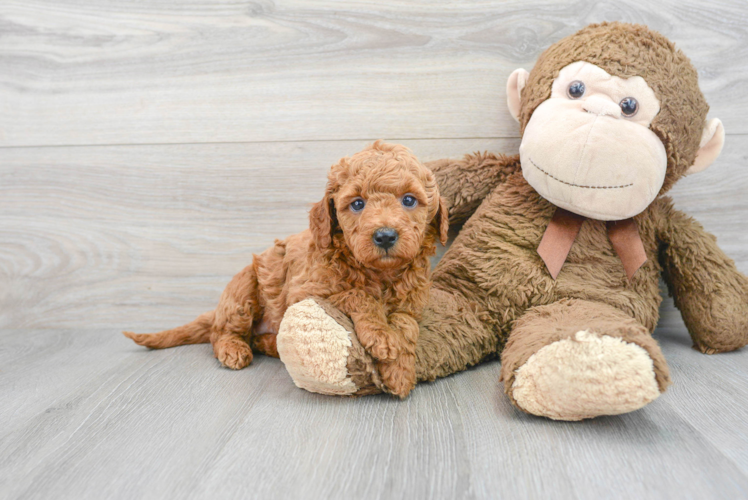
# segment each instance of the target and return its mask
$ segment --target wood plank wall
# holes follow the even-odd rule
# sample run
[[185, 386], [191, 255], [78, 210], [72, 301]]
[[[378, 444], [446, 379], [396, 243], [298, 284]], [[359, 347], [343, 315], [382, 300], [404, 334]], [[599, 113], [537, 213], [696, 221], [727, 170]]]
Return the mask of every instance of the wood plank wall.
[[[405, 143], [425, 160], [482, 150], [515, 153], [519, 144], [518, 128], [506, 109], [504, 84], [512, 69], [531, 68], [542, 49], [591, 22], [618, 20], [649, 24], [678, 44], [699, 68], [701, 86], [712, 107], [710, 116], [722, 119], [728, 134], [724, 155], [708, 171], [683, 181], [672, 191], [678, 205], [701, 220], [746, 273], [748, 267], [748, 5], [739, 0], [704, 3], [697, 1], [501, 1], [497, 2], [305, 1], [151, 0], [147, 2], [102, 0], [7, 0], [0, 4], [0, 328], [160, 328], [180, 323], [213, 306], [228, 279], [275, 239], [305, 228], [307, 208], [321, 196], [326, 170], [336, 160], [379, 138]], [[670, 303], [665, 303], [664, 321], [679, 325]]]

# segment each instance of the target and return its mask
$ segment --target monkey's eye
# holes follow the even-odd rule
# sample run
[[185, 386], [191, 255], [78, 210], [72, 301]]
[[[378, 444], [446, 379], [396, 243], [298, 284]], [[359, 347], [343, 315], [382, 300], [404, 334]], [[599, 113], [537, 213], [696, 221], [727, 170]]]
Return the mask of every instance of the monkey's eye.
[[365, 206], [365, 201], [361, 198], [356, 198], [350, 203], [349, 207], [351, 211], [355, 212], [359, 212], [363, 210]]
[[573, 81], [569, 86], [567, 91], [568, 95], [571, 99], [577, 99], [581, 98], [584, 94], [586, 89], [584, 83], [580, 81]]
[[402, 205], [408, 208], [414, 208], [418, 203], [417, 199], [412, 195], [408, 194], [406, 194], [401, 200]]
[[625, 97], [620, 103], [621, 110], [623, 114], [627, 117], [631, 117], [635, 115], [638, 111], [639, 107], [638, 103], [636, 99], [632, 97]]

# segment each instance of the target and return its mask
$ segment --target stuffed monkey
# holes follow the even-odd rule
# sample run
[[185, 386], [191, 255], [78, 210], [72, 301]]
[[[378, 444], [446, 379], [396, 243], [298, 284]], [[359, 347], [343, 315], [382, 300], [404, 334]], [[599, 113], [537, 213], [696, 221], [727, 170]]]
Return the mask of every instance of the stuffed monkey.
[[[518, 156], [482, 154], [431, 163], [443, 196], [447, 197], [452, 223], [467, 222], [434, 271], [429, 306], [421, 323], [417, 355], [417, 379], [431, 381], [500, 355], [504, 390], [515, 406], [529, 413], [563, 421], [632, 412], [657, 398], [670, 384], [668, 366], [653, 336], [661, 298], [657, 282], [662, 275], [697, 349], [708, 354], [735, 350], [748, 343], [748, 281], [698, 223], [675, 208], [665, 193], [683, 176], [703, 170], [717, 158], [724, 141], [724, 130], [718, 119], [707, 120], [708, 105], [698, 87], [697, 73], [687, 57], [663, 36], [637, 24], [606, 23], [590, 26], [554, 44], [542, 54], [532, 71], [515, 70], [507, 84], [509, 109], [520, 125], [522, 140]], [[321, 300], [308, 299], [289, 309], [279, 330], [278, 351], [297, 386], [326, 394], [365, 394], [382, 390], [373, 361], [362, 350], [347, 319]]]

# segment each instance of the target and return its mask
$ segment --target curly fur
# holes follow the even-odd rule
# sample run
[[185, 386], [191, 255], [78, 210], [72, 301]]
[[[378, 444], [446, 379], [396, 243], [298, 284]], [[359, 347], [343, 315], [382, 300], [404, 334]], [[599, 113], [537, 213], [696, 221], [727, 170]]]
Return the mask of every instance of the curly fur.
[[[264, 252], [253, 256], [253, 262], [233, 278], [224, 291], [216, 309], [181, 327], [153, 334], [124, 333], [137, 343], [152, 348], [163, 348], [187, 344], [211, 342], [216, 356], [225, 367], [243, 369], [253, 359], [252, 349], [277, 357], [275, 336], [286, 309], [307, 297], [326, 298], [352, 319], [359, 339], [368, 352], [375, 358], [385, 386], [396, 396], [405, 397], [415, 384], [415, 349], [422, 310], [428, 301], [430, 258], [434, 253], [437, 236], [444, 244], [447, 236], [448, 224], [446, 207], [439, 194], [434, 176], [406, 147], [378, 142], [331, 167], [324, 198], [311, 208], [309, 229], [275, 244]], [[377, 246], [372, 241], [373, 232], [382, 227], [394, 228], [399, 236], [396, 244], [387, 251]], [[406, 209], [400, 201], [405, 194], [411, 194], [419, 201], [416, 207]], [[367, 202], [363, 211], [355, 212], [348, 207], [358, 196]]]

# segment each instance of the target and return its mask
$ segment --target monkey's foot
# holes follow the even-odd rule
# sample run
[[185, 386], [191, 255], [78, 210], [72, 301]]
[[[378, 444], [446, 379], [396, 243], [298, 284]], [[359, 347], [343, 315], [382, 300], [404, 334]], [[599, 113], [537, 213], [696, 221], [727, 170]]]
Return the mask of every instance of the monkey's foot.
[[660, 348], [647, 329], [635, 319], [609, 305], [574, 299], [564, 299], [558, 302], [530, 309], [516, 321], [502, 355], [502, 376], [505, 391], [517, 407], [529, 413], [558, 420], [579, 420], [605, 415], [616, 415], [637, 410], [657, 398], [670, 383], [669, 372]]
[[587, 331], [579, 331], [571, 338], [557, 341], [540, 349], [516, 370], [514, 380], [508, 391], [518, 407], [529, 413], [559, 420], [579, 420], [604, 415], [615, 415], [630, 412], [641, 408], [658, 397], [660, 393], [651, 356], [641, 347], [618, 338]]

